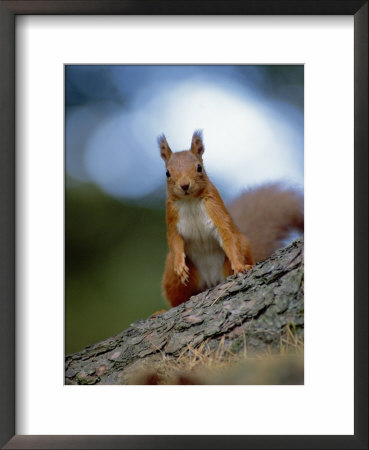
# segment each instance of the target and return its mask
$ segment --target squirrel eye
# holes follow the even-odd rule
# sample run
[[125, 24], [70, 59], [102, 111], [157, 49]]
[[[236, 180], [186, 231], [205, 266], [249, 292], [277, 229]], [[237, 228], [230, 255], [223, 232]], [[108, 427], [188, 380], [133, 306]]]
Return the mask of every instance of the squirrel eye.
[[199, 163], [197, 167], [197, 172], [201, 173], [202, 171], [202, 167]]
[[167, 179], [168, 178], [170, 177], [170, 173], [168, 169], [166, 172]]

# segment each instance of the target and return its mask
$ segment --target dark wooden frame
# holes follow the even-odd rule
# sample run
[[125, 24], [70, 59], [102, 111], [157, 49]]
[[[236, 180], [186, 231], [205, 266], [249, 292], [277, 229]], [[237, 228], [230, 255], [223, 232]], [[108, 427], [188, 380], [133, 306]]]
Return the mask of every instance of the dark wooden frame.
[[[27, 448], [124, 449], [132, 448], [141, 449], [217, 449], [221, 448], [238, 449], [368, 449], [368, 229], [368, 1], [362, 0], [202, 0], [50, 0], [0, 1], [0, 300], [0, 444], [8, 448], [23, 449]], [[355, 269], [355, 393], [355, 430], [353, 436], [126, 436], [15, 436], [15, 204], [15, 17], [19, 14], [149, 14], [175, 14], [246, 15], [259, 14], [298, 15], [303, 14], [324, 15], [354, 15], [355, 61], [355, 134], [355, 226], [354, 257]], [[344, 261], [341, 268], [338, 264], [337, 270], [345, 271]]]

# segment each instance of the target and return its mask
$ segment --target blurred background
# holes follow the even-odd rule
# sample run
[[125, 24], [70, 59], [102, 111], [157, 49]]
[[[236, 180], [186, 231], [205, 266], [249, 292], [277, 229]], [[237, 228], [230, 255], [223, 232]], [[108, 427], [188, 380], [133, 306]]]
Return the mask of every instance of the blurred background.
[[304, 70], [302, 65], [240, 65], [172, 66], [66, 65], [65, 70], [65, 132], [66, 156], [65, 233], [65, 350], [68, 354], [120, 332], [134, 322], [168, 306], [161, 294], [161, 280], [167, 248], [165, 214], [166, 179], [164, 165], [157, 146], [157, 136], [164, 132], [173, 151], [188, 149], [194, 129], [202, 129], [205, 146], [204, 162], [209, 176], [226, 202], [240, 194], [243, 189], [270, 181], [284, 181], [286, 185], [303, 190], [304, 163]]

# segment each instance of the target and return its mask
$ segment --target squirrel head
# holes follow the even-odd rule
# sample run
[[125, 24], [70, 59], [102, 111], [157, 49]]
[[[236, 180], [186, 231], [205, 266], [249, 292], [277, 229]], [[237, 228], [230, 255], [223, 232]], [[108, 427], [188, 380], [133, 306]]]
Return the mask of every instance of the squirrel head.
[[192, 137], [191, 146], [189, 150], [174, 152], [171, 150], [163, 133], [158, 138], [158, 142], [162, 158], [165, 162], [168, 193], [176, 199], [188, 199], [200, 197], [206, 187], [208, 180], [203, 164], [202, 155], [204, 151], [204, 147], [202, 137], [202, 131], [196, 130]]

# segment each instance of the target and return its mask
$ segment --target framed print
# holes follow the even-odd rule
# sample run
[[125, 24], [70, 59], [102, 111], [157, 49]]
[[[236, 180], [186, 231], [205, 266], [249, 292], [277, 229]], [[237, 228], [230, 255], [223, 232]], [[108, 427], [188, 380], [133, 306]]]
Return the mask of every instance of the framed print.
[[[367, 448], [367, 242], [368, 141], [367, 64], [368, 5], [366, 1], [318, 2], [278, 1], [203, 3], [129, 2], [123, 1], [4, 1], [0, 2], [1, 176], [0, 228], [1, 262], [1, 446], [14, 448]], [[164, 214], [157, 220], [142, 203], [139, 215], [130, 199], [122, 212], [110, 198], [151, 193], [157, 176], [159, 195], [165, 179], [175, 176], [176, 169], [167, 164], [172, 151], [190, 146], [193, 155], [201, 156], [205, 142], [204, 167], [198, 159], [193, 177], [202, 177], [205, 166], [220, 177], [231, 167], [233, 184], [242, 184], [242, 169], [252, 165], [227, 148], [227, 167], [219, 156], [212, 161], [210, 151], [218, 141], [235, 149], [245, 135], [252, 142], [265, 167], [284, 169], [268, 150], [272, 146], [292, 161], [288, 148], [302, 149], [293, 182], [305, 184], [305, 306], [300, 316], [305, 324], [304, 379], [284, 386], [231, 383], [202, 386], [177, 386], [99, 385], [107, 368], [102, 363], [86, 372], [64, 360], [65, 354], [76, 354], [75, 362], [86, 359], [89, 351], [98, 362], [97, 342], [130, 327], [130, 322], [155, 312], [150, 306], [138, 317], [117, 309], [105, 286], [135, 298], [127, 289], [134, 272], [141, 270], [154, 281], [152, 293], [162, 272], [162, 241], [145, 241], [139, 230], [156, 237], [166, 233]], [[86, 186], [85, 176], [101, 188], [102, 213], [97, 213], [96, 196], [87, 214], [81, 214], [92, 191], [70, 198], [69, 186]], [[260, 103], [252, 103], [260, 91], [259, 78], [270, 88], [262, 93], [270, 119], [266, 127], [255, 119]], [[162, 160], [157, 147], [145, 153], [140, 144], [144, 135], [155, 141], [160, 132], [168, 135], [159, 137]], [[114, 270], [106, 256], [107, 246], [113, 262], [137, 257], [139, 261]], [[183, 115], [185, 101], [201, 107], [207, 113]], [[124, 226], [135, 232], [121, 245], [114, 245]], [[234, 88], [241, 79], [252, 85], [249, 96]], [[219, 301], [220, 293], [211, 303], [221, 316], [227, 304]], [[285, 141], [280, 131], [290, 128], [302, 130]], [[133, 163], [121, 182], [121, 168], [129, 158]], [[106, 234], [98, 236], [90, 226], [95, 219]], [[237, 130], [250, 122], [250, 133], [237, 138]], [[105, 297], [104, 309], [91, 304], [94, 297]], [[87, 252], [93, 240], [102, 250], [98, 255]], [[110, 210], [119, 220], [117, 231], [107, 214]], [[255, 168], [247, 173], [249, 179], [259, 182]], [[118, 271], [116, 278], [101, 278], [104, 272]], [[110, 360], [119, 359], [120, 353], [112, 348]], [[145, 257], [137, 256], [141, 244], [147, 249]], [[284, 86], [288, 85], [289, 110], [286, 106]], [[122, 105], [138, 107], [127, 115]], [[184, 79], [187, 91], [174, 83]], [[191, 192], [183, 180], [180, 192]], [[95, 271], [82, 273], [95, 261]], [[222, 192], [233, 191], [225, 180]], [[170, 317], [164, 315], [164, 325], [171, 327]], [[201, 322], [192, 312], [187, 320]], [[204, 135], [196, 130], [189, 127], [204, 127]], [[157, 336], [158, 356], [163, 347]], [[76, 218], [71, 227], [70, 219], [73, 210]], [[161, 95], [150, 95], [154, 86]], [[274, 102], [285, 109], [273, 110]], [[120, 315], [128, 320], [121, 326]], [[101, 314], [111, 308], [111, 316]], [[223, 105], [223, 116], [217, 111]]]

